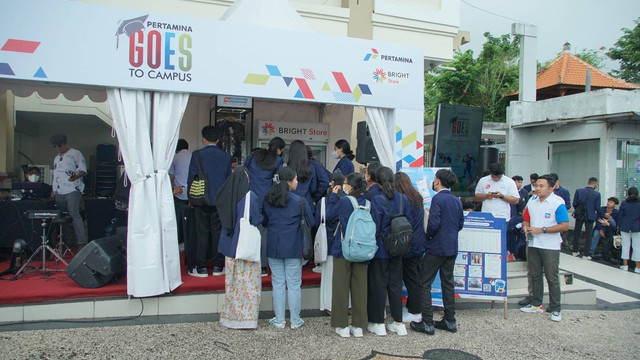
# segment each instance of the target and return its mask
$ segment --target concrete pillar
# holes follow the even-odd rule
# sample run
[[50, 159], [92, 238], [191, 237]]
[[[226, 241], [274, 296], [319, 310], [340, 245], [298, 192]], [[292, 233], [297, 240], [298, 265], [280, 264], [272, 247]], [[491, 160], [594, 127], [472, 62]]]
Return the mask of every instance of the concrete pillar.
[[520, 37], [520, 56], [519, 79], [519, 90], [518, 101], [536, 101], [536, 97], [537, 49], [537, 29], [536, 25], [517, 23], [513, 23], [511, 33], [512, 35]]
[[12, 174], [14, 166], [14, 127], [15, 121], [14, 96], [11, 91], [8, 91], [4, 94], [0, 95], [0, 189], [6, 189], [11, 187], [11, 183], [8, 177]]

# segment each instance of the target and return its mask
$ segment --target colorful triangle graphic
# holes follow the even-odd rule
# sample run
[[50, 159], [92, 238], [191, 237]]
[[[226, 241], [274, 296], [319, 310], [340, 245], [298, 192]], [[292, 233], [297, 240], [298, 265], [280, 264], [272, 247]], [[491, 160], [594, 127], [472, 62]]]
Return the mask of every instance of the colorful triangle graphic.
[[290, 85], [293, 79], [293, 77], [283, 77], [283, 81], [284, 80], [287, 87]]
[[39, 68], [34, 75], [34, 77], [41, 78], [47, 78], [47, 76], [42, 67], [39, 67]]

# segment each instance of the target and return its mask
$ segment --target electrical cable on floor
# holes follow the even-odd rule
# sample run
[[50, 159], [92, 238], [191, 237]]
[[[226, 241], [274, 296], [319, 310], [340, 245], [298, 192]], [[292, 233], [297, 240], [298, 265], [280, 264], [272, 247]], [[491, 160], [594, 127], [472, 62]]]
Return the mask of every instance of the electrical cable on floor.
[[27, 321], [4, 323], [0, 323], [0, 327], [6, 326], [17, 325], [39, 324], [56, 323], [76, 323], [80, 324], [87, 323], [110, 322], [123, 321], [128, 320], [132, 320], [141, 317], [144, 311], [144, 303], [142, 298], [138, 298], [141, 305], [141, 309], [138, 315], [128, 317], [116, 318], [95, 319], [79, 320], [59, 320], [53, 319], [47, 320], [31, 321]]

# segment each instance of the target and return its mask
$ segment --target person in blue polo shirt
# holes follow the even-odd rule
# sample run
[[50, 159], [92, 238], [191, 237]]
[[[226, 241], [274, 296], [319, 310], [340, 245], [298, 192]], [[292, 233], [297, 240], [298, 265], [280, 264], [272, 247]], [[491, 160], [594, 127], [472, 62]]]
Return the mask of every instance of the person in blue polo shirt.
[[550, 175], [543, 175], [537, 179], [535, 189], [536, 193], [528, 202], [523, 215], [523, 228], [528, 237], [528, 248], [527, 261], [532, 283], [532, 298], [530, 304], [520, 309], [522, 312], [539, 314], [544, 312], [542, 304], [544, 289], [542, 281], [543, 271], [546, 278], [549, 290], [551, 321], [561, 322], [560, 287], [558, 276], [559, 256], [562, 240], [560, 233], [568, 230], [569, 226], [568, 213], [563, 199], [553, 193], [556, 179]]

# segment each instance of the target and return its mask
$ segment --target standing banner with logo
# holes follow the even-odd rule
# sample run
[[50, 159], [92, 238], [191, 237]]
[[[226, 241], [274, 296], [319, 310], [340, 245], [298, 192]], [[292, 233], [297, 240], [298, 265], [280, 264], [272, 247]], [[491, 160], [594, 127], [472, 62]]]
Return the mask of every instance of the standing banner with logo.
[[438, 108], [438, 112], [434, 136], [433, 165], [437, 167], [448, 167], [458, 176], [458, 183], [451, 189], [454, 194], [462, 197], [473, 196], [477, 182], [479, 153], [482, 130], [484, 108], [480, 107], [440, 104]]

